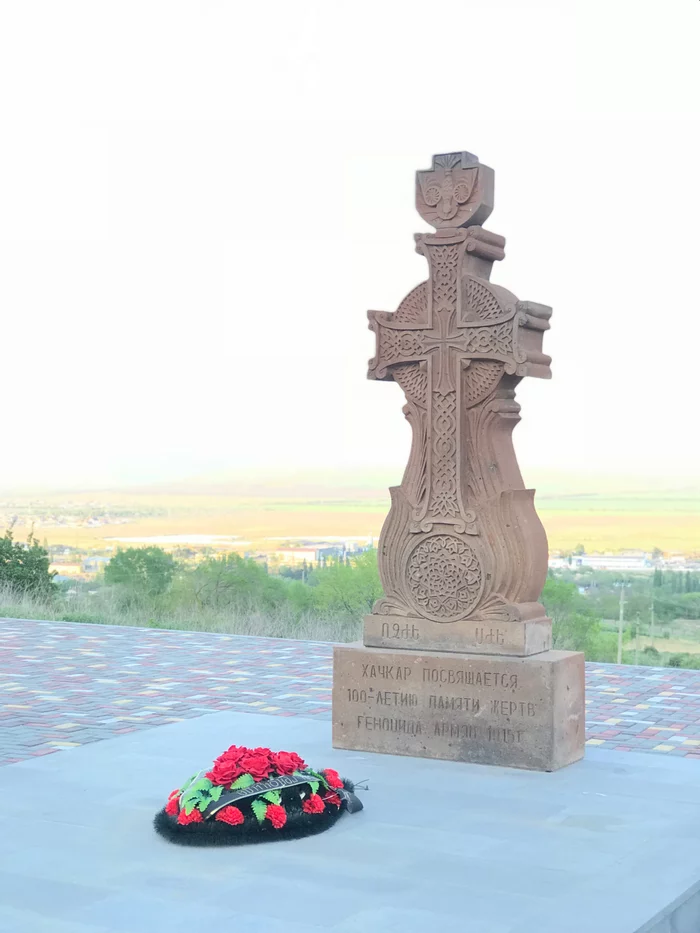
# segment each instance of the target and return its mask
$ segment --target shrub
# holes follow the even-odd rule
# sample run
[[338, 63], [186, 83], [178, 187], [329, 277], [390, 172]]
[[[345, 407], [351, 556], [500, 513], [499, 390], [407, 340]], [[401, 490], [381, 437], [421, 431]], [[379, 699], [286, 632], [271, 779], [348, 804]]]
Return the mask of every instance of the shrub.
[[125, 588], [130, 595], [155, 597], [163, 594], [170, 585], [177, 566], [172, 556], [159, 547], [151, 547], [142, 548], [130, 548], [118, 552], [105, 567], [105, 582], [109, 585], [118, 585]]
[[359, 618], [371, 612], [374, 602], [382, 596], [383, 592], [379, 576], [376, 550], [369, 550], [351, 559], [349, 563], [339, 562], [315, 571], [310, 575], [309, 582], [314, 589], [314, 602], [319, 611], [340, 611]]
[[202, 608], [213, 608], [218, 609], [227, 607], [263, 610], [267, 610], [281, 606], [285, 602], [288, 587], [292, 588], [293, 582], [270, 576], [265, 566], [233, 553], [224, 556], [209, 558], [192, 570], [185, 573], [178, 579], [175, 594], [179, 601]]
[[0, 584], [20, 592], [30, 593], [39, 596], [47, 596], [54, 592], [56, 587], [53, 581], [55, 572], [49, 570], [50, 557], [31, 532], [25, 545], [14, 540], [11, 526], [0, 540]]

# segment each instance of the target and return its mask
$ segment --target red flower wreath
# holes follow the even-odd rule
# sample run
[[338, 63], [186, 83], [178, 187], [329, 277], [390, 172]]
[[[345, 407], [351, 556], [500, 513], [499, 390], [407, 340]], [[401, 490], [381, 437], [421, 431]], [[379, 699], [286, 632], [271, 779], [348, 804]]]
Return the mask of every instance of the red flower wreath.
[[[242, 841], [253, 834], [256, 821], [248, 818], [241, 809], [222, 800], [217, 810], [216, 805], [229, 788], [233, 791], [232, 800], [254, 798], [249, 805], [259, 824], [268, 819], [275, 830], [280, 830], [289, 824], [299, 825], [299, 807], [304, 814], [315, 815], [325, 813], [330, 825], [340, 814], [332, 812], [332, 807], [341, 810], [343, 803], [340, 794], [345, 784], [336, 770], [328, 769], [319, 772], [309, 768], [303, 759], [295, 752], [283, 751], [274, 752], [264, 747], [251, 748], [232, 745], [216, 758], [204, 779], [199, 771], [183, 788], [170, 792], [162, 814], [170, 819], [160, 824], [160, 813], [156, 819], [156, 830], [167, 838], [171, 838], [167, 823], [176, 824], [183, 827], [210, 819], [231, 827], [243, 826], [239, 834]], [[269, 778], [289, 778], [294, 775], [289, 783], [272, 781], [273, 792], [264, 786], [255, 787]], [[362, 809], [359, 802], [353, 797], [355, 809]], [[285, 802], [291, 804], [290, 815], [285, 808]]]

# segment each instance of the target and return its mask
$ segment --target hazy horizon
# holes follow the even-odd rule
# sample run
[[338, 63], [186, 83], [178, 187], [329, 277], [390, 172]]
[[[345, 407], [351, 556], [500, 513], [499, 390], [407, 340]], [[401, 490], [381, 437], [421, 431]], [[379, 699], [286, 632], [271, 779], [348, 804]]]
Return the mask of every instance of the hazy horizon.
[[[36, 496], [85, 495], [91, 493], [120, 494], [152, 492], [156, 494], [173, 494], [180, 490], [186, 493], [204, 492], [209, 495], [280, 495], [283, 490], [312, 498], [315, 491], [320, 495], [336, 489], [341, 495], [356, 492], [386, 492], [389, 486], [400, 484], [402, 467], [376, 466], [364, 469], [331, 469], [283, 471], [274, 469], [229, 471], [218, 472], [107, 483], [21, 484], [0, 485], [0, 496], [24, 498]], [[668, 476], [648, 474], [632, 476], [602, 471], [561, 471], [533, 468], [524, 478], [526, 487], [536, 489], [540, 496], [557, 495], [646, 493], [658, 495], [664, 492], [700, 491], [700, 477], [693, 475]]]

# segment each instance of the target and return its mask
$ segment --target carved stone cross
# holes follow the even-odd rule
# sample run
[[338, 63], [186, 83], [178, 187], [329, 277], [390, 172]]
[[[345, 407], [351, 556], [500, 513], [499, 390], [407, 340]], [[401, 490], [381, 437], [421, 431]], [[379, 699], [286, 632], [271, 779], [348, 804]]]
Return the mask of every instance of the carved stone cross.
[[545, 617], [538, 601], [547, 570], [547, 540], [534, 508], [532, 491], [524, 489], [510, 435], [520, 416], [514, 389], [523, 376], [550, 377], [550, 358], [542, 352], [543, 333], [549, 328], [550, 307], [518, 300], [509, 290], [489, 282], [493, 262], [504, 258], [504, 238], [480, 226], [492, 210], [493, 172], [468, 152], [435, 156], [432, 170], [417, 173], [417, 209], [437, 232], [416, 235], [416, 250], [427, 258], [430, 277], [406, 297], [395, 313], [369, 311], [370, 327], [376, 332], [377, 350], [369, 369], [369, 378], [398, 381], [406, 396], [405, 414], [413, 429], [412, 450], [401, 487], [392, 490], [392, 507], [380, 539], [380, 571], [386, 596], [375, 607], [375, 614], [424, 618], [438, 623], [465, 620], [520, 621]]
[[534, 506], [534, 492], [524, 487], [511, 440], [520, 416], [514, 390], [524, 376], [550, 377], [550, 358], [541, 351], [552, 309], [516, 298], [509, 290], [489, 282], [493, 263], [504, 258], [504, 238], [483, 228], [493, 206], [493, 171], [467, 152], [434, 156], [432, 169], [417, 173], [416, 200], [419, 213], [435, 230], [415, 237], [418, 252], [427, 259], [429, 278], [409, 293], [394, 313], [369, 312], [377, 346], [369, 371], [370, 378], [398, 382], [407, 398], [404, 412], [412, 428], [412, 448], [401, 485], [391, 489], [392, 503], [379, 541], [379, 567], [384, 593], [364, 622], [363, 644], [334, 647], [333, 706], [333, 746], [339, 748], [552, 770], [582, 758], [585, 739], [584, 654], [551, 649], [551, 624], [539, 600], [547, 571], [547, 540]]

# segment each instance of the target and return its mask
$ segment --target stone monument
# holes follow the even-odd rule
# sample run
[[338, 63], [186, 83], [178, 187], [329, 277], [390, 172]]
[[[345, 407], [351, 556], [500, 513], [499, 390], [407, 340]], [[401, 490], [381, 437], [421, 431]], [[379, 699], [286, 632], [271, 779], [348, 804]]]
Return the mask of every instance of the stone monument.
[[493, 263], [504, 258], [505, 238], [482, 228], [493, 207], [494, 173], [471, 153], [435, 155], [432, 169], [416, 173], [416, 210], [436, 231], [415, 235], [416, 249], [428, 262], [429, 278], [408, 294], [395, 313], [369, 311], [370, 328], [376, 333], [376, 356], [370, 361], [369, 378], [397, 382], [407, 396], [404, 412], [413, 432], [411, 453], [401, 486], [391, 489], [391, 507], [379, 541], [379, 569], [385, 594], [365, 621], [363, 645], [337, 647], [334, 652], [333, 743], [335, 747], [552, 770], [582, 758], [584, 741], [584, 655], [551, 649], [551, 622], [539, 600], [547, 572], [547, 539], [534, 505], [534, 491], [524, 487], [512, 443], [512, 432], [520, 417], [514, 389], [525, 375], [549, 379], [551, 358], [541, 351], [552, 310], [545, 305], [519, 300], [510, 291], [489, 281]]

